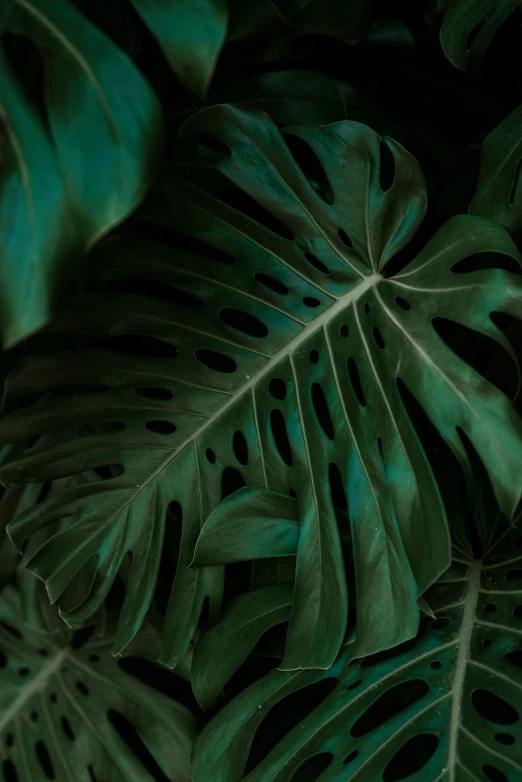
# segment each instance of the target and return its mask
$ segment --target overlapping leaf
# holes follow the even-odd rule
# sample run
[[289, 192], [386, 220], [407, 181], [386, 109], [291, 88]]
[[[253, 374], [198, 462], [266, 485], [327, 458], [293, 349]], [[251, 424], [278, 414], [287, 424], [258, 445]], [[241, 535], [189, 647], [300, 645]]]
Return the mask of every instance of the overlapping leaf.
[[[218, 782], [240, 780], [286, 782], [307, 767], [316, 769], [315, 779], [331, 782], [404, 779], [419, 782], [490, 780], [497, 782], [515, 782], [522, 777], [522, 733], [520, 708], [522, 685], [522, 540], [520, 525], [501, 534], [482, 561], [456, 554], [451, 568], [429, 591], [427, 597], [436, 618], [423, 620], [419, 637], [394, 651], [355, 661], [350, 642], [329, 671], [286, 672], [275, 670], [245, 690], [219, 713], [196, 741], [194, 756], [194, 781], [201, 782], [210, 777]], [[273, 720], [271, 709], [277, 704], [281, 739], [265, 756], [250, 760], [249, 773], [242, 775], [256, 731]], [[301, 689], [321, 683], [324, 700], [302, 720], [285, 711], [285, 698]]]
[[161, 124], [158, 102], [149, 86], [129, 59], [65, 0], [7, 0], [0, 10], [1, 31], [30, 39], [38, 48], [45, 64], [47, 127], [34, 106], [25, 101], [23, 89], [0, 46], [0, 142], [2, 167], [0, 179], [0, 231], [3, 237], [0, 252], [0, 321], [4, 345], [9, 346], [44, 325], [54, 310], [54, 298], [63, 280], [71, 277], [71, 264], [81, 258], [85, 246], [91, 244], [138, 205], [148, 185], [161, 147]]
[[[38, 780], [45, 778], [83, 782], [106, 779], [124, 782], [162, 778], [190, 781], [190, 751], [195, 732], [194, 719], [186, 708], [123, 671], [110, 654], [111, 638], [92, 637], [79, 648], [72, 647], [72, 634], [59, 619], [55, 610], [49, 607], [45, 597], [42, 605], [39, 582], [29, 574], [25, 574], [20, 592], [9, 585], [0, 596], [0, 733], [2, 770], [5, 779]], [[144, 751], [149, 760], [143, 763]]]
[[[290, 129], [283, 136], [265, 115], [220, 105], [190, 119], [187, 131], [208, 133], [228, 149], [217, 167], [238, 190], [237, 207], [167, 174], [140, 217], [161, 227], [164, 243], [138, 237], [114, 236], [99, 252], [107, 289], [76, 297], [54, 328], [96, 340], [99, 347], [28, 359], [9, 379], [10, 395], [43, 394], [68, 384], [72, 395], [49, 396], [5, 418], [0, 432], [5, 441], [81, 425], [98, 425], [98, 432], [32, 451], [2, 469], [5, 483], [63, 477], [110, 465], [117, 467], [92, 485], [62, 489], [10, 525], [10, 535], [19, 548], [39, 530], [62, 520], [63, 526], [26, 562], [46, 583], [51, 600], [56, 601], [79, 570], [93, 562], [97, 572], [89, 592], [78, 593], [77, 607], [62, 614], [69, 624], [81, 623], [101, 605], [127, 553], [133, 560], [115, 648], [119, 652], [135, 635], [153, 598], [168, 512], [183, 529], [174, 581], [165, 618], [163, 660], [173, 666], [187, 648], [207, 597], [212, 622], [221, 603], [222, 572], [219, 567], [188, 568], [202, 524], [227, 494], [243, 485], [297, 494], [299, 531], [295, 585], [284, 668], [328, 667], [335, 658], [346, 631], [347, 591], [336, 509], [349, 514], [357, 585], [357, 654], [364, 654], [399, 643], [415, 634], [419, 615], [416, 600], [449, 564], [449, 544], [445, 514], [434, 477], [402, 399], [404, 385], [414, 395], [467, 471], [469, 467], [460, 431], [468, 437], [485, 465], [501, 508], [510, 516], [518, 502], [522, 427], [508, 399], [449, 348], [433, 326], [435, 317], [454, 321], [510, 347], [489, 316], [497, 310], [520, 316], [520, 277], [500, 269], [463, 268], [460, 261], [481, 252], [503, 254], [516, 265], [517, 251], [503, 228], [477, 216], [459, 216], [446, 223], [402, 272], [387, 278], [386, 263], [407, 244], [422, 219], [426, 197], [419, 165], [401, 146], [354, 122]], [[290, 151], [299, 142], [317, 155], [316, 177], [311, 185]], [[131, 354], [122, 335], [133, 335]], [[239, 211], [249, 197], [251, 215]]]

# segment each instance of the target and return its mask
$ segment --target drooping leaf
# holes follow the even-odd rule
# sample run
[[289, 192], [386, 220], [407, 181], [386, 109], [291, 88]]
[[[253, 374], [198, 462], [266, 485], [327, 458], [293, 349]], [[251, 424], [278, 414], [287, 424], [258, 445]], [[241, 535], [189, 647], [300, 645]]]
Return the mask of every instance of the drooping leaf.
[[36, 579], [26, 573], [19, 592], [10, 585], [0, 595], [0, 740], [2, 744], [2, 766], [5, 779], [38, 780], [43, 778], [84, 782], [106, 779], [122, 782], [161, 779], [190, 780], [190, 753], [195, 731], [194, 719], [185, 707], [126, 673], [110, 654], [111, 638], [92, 637], [78, 649], [73, 644], [73, 636], [47, 602]]
[[[9, 395], [42, 395], [56, 387], [98, 385], [98, 391], [46, 399], [6, 416], [0, 430], [4, 441], [99, 421], [101, 432], [32, 451], [2, 469], [4, 483], [62, 477], [110, 464], [119, 468], [94, 485], [63, 489], [9, 525], [18, 548], [39, 530], [63, 518], [74, 519], [37, 551], [26, 565], [45, 581], [54, 602], [77, 572], [94, 558], [97, 569], [91, 593], [63, 617], [71, 624], [83, 622], [102, 603], [127, 552], [133, 561], [114, 651], [120, 651], [135, 635], [153, 598], [169, 506], [174, 505], [182, 533], [176, 572], [165, 618], [163, 660], [173, 666], [187, 648], [207, 597], [212, 622], [220, 611], [223, 571], [218, 567], [188, 569], [202, 524], [226, 496], [245, 485], [298, 496], [299, 526], [295, 590], [284, 667], [330, 667], [346, 632], [347, 588], [338, 525], [338, 510], [350, 517], [357, 588], [357, 655], [396, 645], [415, 634], [419, 619], [417, 599], [449, 564], [449, 544], [445, 514], [435, 480], [403, 401], [406, 388], [417, 399], [467, 472], [470, 468], [460, 431], [469, 439], [485, 466], [502, 509], [510, 517], [520, 497], [521, 422], [508, 399], [448, 346], [434, 327], [438, 318], [453, 321], [510, 347], [489, 316], [492, 311], [520, 315], [520, 279], [515, 273], [458, 264], [476, 253], [501, 254], [518, 263], [518, 254], [505, 229], [478, 216], [458, 216], [445, 224], [403, 271], [391, 277], [385, 264], [406, 245], [422, 219], [426, 197], [419, 165], [401, 146], [354, 122], [289, 129], [284, 135], [264, 115], [221, 105], [193, 117], [187, 130], [207, 132], [228, 149], [216, 166], [238, 189], [237, 208], [167, 173], [141, 213], [141, 220], [159, 226], [164, 243], [134, 236], [116, 236], [99, 250], [106, 291], [76, 296], [54, 329], [107, 342], [107, 350], [83, 349], [25, 360], [8, 380]], [[309, 181], [298, 164], [305, 144], [316, 157], [313, 180]], [[246, 200], [254, 216], [241, 212]]]
[[440, 33], [441, 44], [448, 59], [455, 65], [464, 70], [477, 71], [485, 51], [501, 25], [515, 9], [518, 5], [517, 0], [452, 0], [445, 13]]
[[232, 675], [246, 658], [262, 635], [269, 628], [289, 619], [292, 602], [293, 583], [283, 583], [248, 592], [235, 598], [227, 608], [218, 624], [203, 636], [196, 647], [193, 659], [191, 673], [193, 691], [200, 704], [205, 708], [210, 708]]
[[172, 68], [187, 88], [203, 99], [209, 86], [218, 57], [226, 36], [228, 17], [228, 10], [226, 0], [131, 0], [132, 4], [157, 38]]
[[0, 47], [0, 139], [2, 166], [0, 170], [0, 230], [3, 242], [0, 251], [1, 298], [0, 321], [4, 345], [10, 346], [43, 325], [49, 319], [61, 280], [70, 276], [72, 263], [77, 263], [84, 249], [135, 208], [147, 190], [161, 146], [161, 122], [158, 103], [150, 87], [129, 59], [69, 3], [60, 0], [50, 3], [39, 0], [7, 0], [0, 12], [2, 30], [31, 40], [37, 47], [45, 64], [45, 92], [48, 132], [34, 107], [27, 103], [22, 88]]
[[[522, 777], [522, 725], [520, 708], [522, 687], [522, 531], [519, 524], [497, 536], [495, 543], [483, 560], [465, 560], [456, 555], [451, 569], [429, 590], [427, 597], [436, 618], [423, 620], [418, 638], [394, 650], [361, 660], [353, 660], [353, 643], [347, 646], [331, 670], [290, 673], [276, 670], [246, 689], [211, 721], [196, 742], [193, 760], [194, 782], [211, 778], [219, 782], [239, 780], [285, 782], [314, 758], [324, 757], [324, 772], [320, 778], [332, 782], [403, 779], [436, 782], [483, 780], [515, 782]], [[303, 687], [339, 680], [318, 706], [285, 731], [285, 697]], [[271, 709], [278, 703], [278, 724], [283, 727], [283, 737], [258, 764], [243, 776], [252, 741], [263, 720], [272, 721]]]
[[522, 106], [519, 106], [485, 138], [482, 148], [479, 179], [476, 191], [471, 201], [469, 209], [470, 213], [485, 216], [500, 223], [514, 235], [518, 235], [521, 227], [522, 191], [520, 184], [522, 153]]

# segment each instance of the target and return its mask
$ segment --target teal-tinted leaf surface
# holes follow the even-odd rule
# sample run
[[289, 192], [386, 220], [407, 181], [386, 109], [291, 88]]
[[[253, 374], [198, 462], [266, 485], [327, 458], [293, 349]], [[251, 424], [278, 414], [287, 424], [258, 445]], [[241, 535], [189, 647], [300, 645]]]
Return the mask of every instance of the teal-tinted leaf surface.
[[516, 8], [518, 4], [516, 0], [452, 0], [445, 13], [440, 33], [440, 40], [445, 53], [449, 60], [460, 69], [471, 71], [476, 71], [487, 48], [501, 25]]
[[486, 137], [482, 146], [479, 179], [477, 189], [470, 203], [469, 211], [474, 214], [482, 215], [498, 222], [508, 229], [514, 235], [518, 235], [521, 227], [522, 189], [520, 185], [522, 153], [522, 106], [519, 106]]
[[[474, 215], [458, 216], [447, 222], [400, 273], [386, 277], [386, 263], [407, 244], [423, 218], [426, 196], [419, 164], [399, 145], [354, 122], [288, 129], [284, 136], [265, 115], [219, 105], [192, 118], [185, 131], [203, 131], [229, 150], [216, 166], [240, 192], [235, 207], [167, 173], [141, 212], [141, 220], [166, 229], [169, 245], [137, 236], [116, 236], [100, 248], [101, 291], [74, 297], [54, 329], [107, 342], [106, 349], [81, 349], [25, 360], [8, 380], [8, 395], [50, 395], [4, 418], [0, 436], [8, 441], [77, 426], [98, 425], [95, 433], [31, 451], [2, 468], [4, 483], [61, 478], [108, 465], [117, 467], [94, 484], [60, 490], [9, 525], [10, 535], [19, 548], [40, 529], [70, 519], [27, 562], [56, 602], [77, 572], [93, 561], [97, 570], [90, 592], [78, 594], [77, 607], [62, 614], [71, 625], [82, 622], [102, 604], [127, 553], [133, 558], [115, 649], [119, 652], [135, 635], [152, 600], [161, 556], [167, 512], [171, 507], [183, 529], [176, 572], [165, 618], [163, 660], [173, 666], [187, 649], [207, 597], [212, 623], [220, 611], [223, 573], [220, 567], [189, 568], [202, 525], [223, 498], [245, 485], [297, 497], [299, 530], [294, 596], [283, 668], [330, 667], [345, 637], [348, 602], [338, 512], [349, 516], [357, 590], [357, 655], [396, 645], [415, 634], [419, 619], [417, 599], [450, 564], [447, 522], [436, 482], [402, 399], [402, 384], [409, 389], [469, 473], [468, 457], [458, 429], [470, 439], [486, 468], [502, 511], [511, 516], [520, 496], [521, 423], [509, 400], [447, 346], [433, 325], [434, 318], [448, 319], [478, 331], [510, 349], [489, 313], [520, 314], [520, 276], [497, 268], [466, 271], [458, 262], [478, 253], [501, 253], [517, 263], [518, 253], [504, 228]], [[318, 157], [310, 182], [289, 149], [300, 143]], [[65, 384], [81, 390], [68, 397], [51, 394]], [[123, 335], [142, 335], [129, 353]], [[248, 193], [253, 215], [240, 211]]]
[[132, 4], [157, 38], [172, 68], [186, 87], [200, 97], [204, 97], [210, 83], [219, 54], [226, 38], [228, 11], [226, 0], [131, 0]]
[[[522, 668], [522, 538], [520, 524], [499, 534], [482, 562], [456, 555], [452, 566], [426, 594], [435, 619], [423, 618], [417, 639], [390, 652], [355, 661], [350, 642], [329, 671], [286, 672], [275, 670], [242, 692], [215, 717], [196, 741], [193, 762], [194, 782], [211, 778], [217, 781], [287, 782], [314, 757], [325, 759], [320, 782], [337, 782], [408, 779], [412, 782], [473, 782], [477, 780], [516, 782], [522, 778], [522, 729], [521, 714]], [[265, 726], [274, 719], [271, 710], [277, 702], [281, 740], [243, 777], [253, 737], [265, 719]], [[302, 688], [320, 682], [327, 686], [322, 702], [297, 722], [290, 711], [291, 729], [286, 730], [285, 697]]]
[[84, 249], [137, 206], [150, 182], [161, 147], [161, 122], [158, 103], [150, 87], [129, 59], [105, 36], [64, 0], [10, 0], [1, 8], [0, 17], [3, 30], [31, 39], [42, 56], [45, 73], [45, 98], [49, 135], [32, 105], [26, 103], [23, 91], [0, 49], [0, 133], [3, 161], [0, 183], [1, 230], [0, 267], [2, 294], [0, 319], [4, 343], [9, 346], [43, 325], [49, 318], [59, 281], [71, 275], [71, 264], [78, 261]]
[[[106, 779], [116, 782], [141, 782], [161, 778], [183, 782], [190, 781], [190, 752], [195, 733], [194, 719], [185, 707], [124, 672], [110, 654], [111, 638], [92, 636], [80, 649], [72, 646], [72, 635], [42, 595], [38, 580], [26, 573], [19, 592], [10, 584], [0, 596], [0, 735], [4, 779], [31, 780], [56, 779], [83, 782]], [[152, 762], [148, 770], [140, 758], [140, 743], [146, 746]], [[156, 767], [156, 774], [150, 771], [151, 765]]]

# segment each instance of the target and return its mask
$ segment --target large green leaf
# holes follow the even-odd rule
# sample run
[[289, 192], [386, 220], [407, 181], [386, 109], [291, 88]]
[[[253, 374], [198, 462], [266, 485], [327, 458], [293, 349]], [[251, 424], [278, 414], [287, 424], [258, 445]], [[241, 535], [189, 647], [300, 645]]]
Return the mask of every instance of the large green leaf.
[[124, 782], [169, 778], [181, 782], [190, 780], [190, 751], [195, 732], [194, 719], [185, 707], [126, 673], [110, 654], [111, 638], [93, 636], [79, 648], [72, 644], [72, 634], [42, 596], [38, 580], [26, 572], [20, 592], [10, 585], [0, 595], [0, 738], [2, 745], [3, 774], [6, 780], [40, 780], [45, 778], [83, 782], [106, 779]]
[[471, 201], [469, 209], [470, 213], [481, 215], [497, 221], [515, 235], [519, 235], [521, 224], [522, 190], [520, 183], [522, 152], [522, 106], [507, 116], [485, 139], [482, 147], [479, 179], [476, 191]]
[[0, 184], [1, 280], [0, 321], [4, 344], [10, 346], [48, 321], [61, 278], [71, 276], [71, 264], [88, 246], [136, 207], [148, 187], [161, 146], [161, 122], [158, 103], [150, 87], [129, 59], [113, 43], [64, 0], [6, 0], [0, 11], [0, 29], [30, 39], [38, 48], [45, 65], [47, 129], [34, 107], [28, 101], [0, 46], [0, 140], [3, 150]]
[[484, 53], [500, 26], [517, 7], [517, 0], [452, 0], [446, 10], [440, 33], [441, 44], [448, 59], [455, 65], [464, 70], [477, 71]]
[[186, 87], [201, 97], [206, 93], [221, 49], [225, 41], [228, 18], [228, 9], [226, 0], [131, 0], [132, 4], [156, 36], [171, 66]]
[[[121, 465], [107, 480], [57, 492], [9, 525], [10, 534], [18, 549], [39, 530], [64, 518], [69, 521], [25, 563], [44, 580], [54, 602], [77, 572], [90, 561], [98, 566], [91, 592], [63, 617], [71, 624], [82, 622], [101, 605], [127, 552], [133, 561], [115, 649], [119, 652], [134, 636], [153, 598], [169, 505], [183, 530], [175, 578], [165, 619], [163, 660], [173, 666], [187, 648], [207, 597], [212, 622], [220, 607], [223, 574], [219, 567], [188, 568], [202, 524], [225, 496], [245, 484], [283, 494], [298, 493], [299, 532], [295, 588], [284, 667], [330, 667], [347, 630], [347, 588], [335, 506], [350, 517], [357, 592], [357, 653], [361, 655], [396, 644], [416, 634], [419, 617], [417, 599], [450, 564], [447, 524], [437, 485], [402, 398], [402, 384], [409, 389], [469, 473], [468, 455], [459, 431], [466, 434], [484, 463], [503, 511], [511, 516], [520, 496], [521, 423], [509, 400], [448, 347], [433, 325], [435, 317], [454, 321], [510, 347], [489, 316], [498, 311], [520, 315], [520, 277], [498, 268], [467, 270], [458, 261], [482, 253], [519, 257], [505, 229], [478, 216], [457, 216], [444, 225], [402, 272], [387, 277], [386, 263], [407, 244], [422, 219], [426, 198], [419, 165], [401, 146], [354, 122], [289, 129], [283, 136], [265, 115], [220, 105], [190, 119], [187, 131], [205, 131], [230, 149], [216, 167], [259, 205], [249, 209], [259, 220], [168, 174], [142, 211], [141, 220], [157, 224], [167, 245], [137, 236], [116, 236], [99, 250], [106, 291], [74, 297], [55, 329], [91, 339], [109, 338], [113, 350], [83, 349], [25, 360], [7, 382], [11, 397], [42, 394], [67, 385], [80, 391], [48, 398], [4, 417], [0, 434], [7, 441], [76, 426], [99, 424], [99, 432], [32, 451], [2, 468], [4, 483], [64, 477], [105, 465]], [[307, 144], [318, 158], [312, 186], [284, 141]], [[131, 353], [116, 350], [128, 344], [116, 335], [133, 335]]]
[[[515, 782], [522, 778], [522, 725], [520, 709], [522, 685], [522, 531], [519, 525], [500, 534], [482, 561], [456, 555], [450, 570], [429, 590], [427, 598], [436, 618], [423, 620], [418, 638], [391, 652], [353, 661], [353, 644], [348, 644], [330, 671], [286, 672], [275, 670], [242, 692], [211, 721], [196, 742], [193, 765], [194, 782], [211, 779], [221, 782], [236, 780], [286, 782], [300, 769], [315, 762], [325, 771], [313, 779], [329, 782], [408, 779], [412, 782], [470, 782], [474, 781]], [[283, 737], [251, 771], [242, 777], [253, 739], [263, 720], [265, 728], [274, 721], [271, 710], [276, 703]], [[318, 682], [335, 686], [319, 705], [303, 717], [285, 713], [285, 697], [299, 689]]]

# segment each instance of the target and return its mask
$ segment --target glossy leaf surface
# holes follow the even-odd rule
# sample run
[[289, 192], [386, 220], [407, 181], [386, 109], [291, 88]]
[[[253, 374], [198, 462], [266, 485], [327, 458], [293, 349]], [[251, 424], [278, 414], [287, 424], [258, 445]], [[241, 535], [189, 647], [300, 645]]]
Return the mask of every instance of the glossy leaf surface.
[[[489, 316], [492, 311], [520, 314], [520, 281], [517, 275], [497, 268], [465, 270], [458, 262], [480, 252], [505, 254], [517, 266], [518, 254], [503, 228], [476, 216], [459, 216], [446, 223], [404, 270], [391, 277], [382, 275], [388, 261], [407, 244], [423, 217], [426, 197], [419, 164], [399, 145], [354, 122], [289, 129], [283, 136], [265, 115], [221, 105], [193, 117], [185, 131], [204, 132], [229, 149], [216, 166], [241, 193], [234, 206], [168, 174], [141, 212], [141, 220], [159, 225], [169, 245], [134, 236], [116, 236], [99, 250], [107, 290], [76, 297], [54, 328], [92, 338], [107, 338], [107, 349], [81, 350], [25, 361], [9, 379], [9, 394], [40, 394], [64, 385], [98, 385], [99, 391], [46, 399], [4, 418], [0, 434], [5, 441], [76, 426], [99, 425], [99, 432], [33, 451], [11, 462], [1, 473], [5, 483], [63, 477], [110, 464], [118, 468], [92, 486], [66, 488], [12, 522], [9, 533], [19, 548], [39, 530], [62, 519], [75, 519], [32, 555], [26, 565], [43, 579], [53, 602], [92, 557], [97, 569], [92, 588], [64, 618], [73, 625], [84, 621], [103, 601], [127, 552], [132, 553], [132, 568], [115, 648], [119, 652], [135, 635], [152, 600], [161, 556], [167, 512], [172, 503], [183, 529], [175, 578], [165, 619], [163, 660], [174, 666], [188, 646], [207, 596], [214, 622], [221, 603], [221, 568], [188, 568], [202, 524], [226, 496], [245, 485], [298, 496], [299, 527], [296, 578], [284, 668], [330, 667], [346, 632], [347, 591], [337, 512], [348, 513], [352, 530], [357, 596], [357, 653], [361, 655], [397, 644], [416, 634], [419, 618], [417, 599], [449, 564], [449, 541], [444, 510], [432, 472], [403, 402], [403, 384], [416, 398], [466, 470], [470, 467], [459, 429], [468, 437], [485, 465], [501, 508], [510, 516], [518, 503], [522, 425], [508, 399], [446, 345], [433, 326], [433, 318], [447, 318], [510, 347]], [[301, 170], [303, 144], [316, 159], [313, 178]], [[143, 335], [131, 352], [123, 352], [123, 335]], [[247, 193], [255, 217], [240, 210]]]
[[[418, 638], [390, 652], [355, 661], [350, 642], [330, 671], [272, 672], [245, 690], [220, 712], [196, 741], [194, 757], [194, 781], [201, 782], [210, 776], [218, 782], [240, 780], [286, 782], [324, 752], [325, 770], [315, 778], [324, 782], [407, 779], [416, 782], [470, 782], [477, 780], [516, 782], [522, 777], [522, 727], [519, 695], [522, 688], [522, 539], [520, 525], [501, 534], [482, 561], [465, 559], [457, 555], [450, 570], [428, 591], [427, 598], [436, 618], [423, 620]], [[274, 704], [282, 738], [243, 776], [243, 770], [255, 732], [275, 719]], [[322, 688], [322, 702], [297, 721], [290, 710], [285, 714], [285, 698], [309, 686]]]

